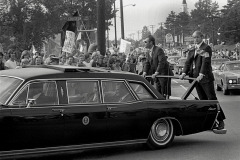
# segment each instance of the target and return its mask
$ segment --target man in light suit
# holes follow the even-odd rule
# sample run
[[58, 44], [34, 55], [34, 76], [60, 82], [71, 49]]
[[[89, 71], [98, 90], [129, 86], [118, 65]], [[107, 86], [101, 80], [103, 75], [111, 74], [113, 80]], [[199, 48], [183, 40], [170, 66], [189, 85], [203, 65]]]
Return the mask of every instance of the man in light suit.
[[156, 78], [157, 75], [173, 75], [173, 73], [170, 67], [164, 52], [161, 48], [155, 45], [155, 38], [151, 35], [149, 35], [144, 42], [145, 42], [145, 47], [149, 49], [150, 49], [150, 53], [147, 56], [147, 61], [144, 66], [143, 74], [144, 78], [148, 73], [148, 75], [152, 75], [152, 78], [155, 79], [156, 85], [157, 90], [166, 98], [168, 98], [171, 94], [171, 78]]
[[[203, 42], [203, 34], [199, 31], [195, 31], [192, 36], [194, 39], [195, 47], [188, 52], [188, 54], [186, 62], [184, 67], [183, 72], [178, 78], [183, 79], [188, 73], [189, 77], [191, 77], [195, 78], [199, 82], [196, 86], [196, 90], [201, 101], [202, 100], [217, 100], [216, 94], [214, 88], [214, 77], [212, 71], [211, 61], [212, 51], [210, 46]], [[224, 129], [224, 124], [223, 120], [225, 119], [225, 116], [221, 108], [221, 111], [218, 117], [219, 124], [218, 129]]]

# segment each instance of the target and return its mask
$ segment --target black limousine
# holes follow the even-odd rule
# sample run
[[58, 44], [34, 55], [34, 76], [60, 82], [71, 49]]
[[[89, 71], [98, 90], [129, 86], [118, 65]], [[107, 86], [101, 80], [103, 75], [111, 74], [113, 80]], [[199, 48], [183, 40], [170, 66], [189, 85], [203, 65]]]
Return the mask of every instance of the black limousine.
[[119, 72], [95, 68], [91, 68], [67, 66], [49, 65], [50, 66], [29, 67], [25, 68], [0, 71], [0, 139], [0, 159], [13, 158], [75, 152], [86, 149], [143, 143], [148, 145], [151, 149], [156, 149], [168, 147], [172, 143], [174, 136], [187, 135], [201, 132], [209, 130], [213, 130], [220, 107], [219, 102], [215, 100], [191, 100], [187, 99], [194, 85], [195, 81], [193, 82], [181, 99], [166, 99], [143, 77], [133, 73]]

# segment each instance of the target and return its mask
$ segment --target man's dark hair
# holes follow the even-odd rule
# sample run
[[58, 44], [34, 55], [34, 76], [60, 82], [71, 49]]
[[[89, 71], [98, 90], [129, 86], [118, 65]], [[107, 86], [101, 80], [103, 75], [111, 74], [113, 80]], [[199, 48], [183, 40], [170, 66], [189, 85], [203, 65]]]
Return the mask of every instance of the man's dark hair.
[[4, 56], [2, 52], [0, 52], [0, 56], [4, 57], [2, 56]]
[[149, 42], [153, 41], [152, 42], [155, 47], [155, 38], [151, 35], [148, 36]]

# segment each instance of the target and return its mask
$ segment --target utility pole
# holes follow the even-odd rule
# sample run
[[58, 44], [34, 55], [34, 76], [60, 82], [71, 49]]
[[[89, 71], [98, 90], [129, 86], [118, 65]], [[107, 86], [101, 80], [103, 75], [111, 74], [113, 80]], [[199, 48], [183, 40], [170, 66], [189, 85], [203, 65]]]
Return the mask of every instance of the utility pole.
[[151, 29], [152, 27], [152, 36], [153, 34], [153, 28], [156, 26], [154, 25], [149, 25]]
[[97, 40], [98, 50], [100, 51], [101, 55], [105, 55], [106, 51], [106, 46], [105, 42], [106, 44], [105, 31], [105, 1], [103, 0], [97, 0]]
[[116, 0], [114, 2], [114, 20], [115, 34], [115, 46], [117, 49], [117, 32], [116, 19], [116, 5], [115, 4]]
[[165, 36], [163, 32], [163, 22], [158, 23], [160, 26], [161, 33], [161, 37], [162, 45], [165, 46]]
[[124, 34], [124, 19], [123, 15], [124, 17], [123, 12], [123, 0], [120, 0], [120, 7], [121, 21], [121, 38], [124, 39], [125, 39]]

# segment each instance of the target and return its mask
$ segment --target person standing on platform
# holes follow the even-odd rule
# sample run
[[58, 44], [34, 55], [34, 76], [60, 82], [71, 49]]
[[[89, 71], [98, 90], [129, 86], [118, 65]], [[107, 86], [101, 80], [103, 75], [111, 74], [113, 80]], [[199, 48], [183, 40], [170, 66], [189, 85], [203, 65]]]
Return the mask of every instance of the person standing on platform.
[[144, 63], [144, 68], [142, 76], [144, 77], [147, 75], [152, 75], [152, 77], [155, 81], [156, 85], [156, 89], [166, 98], [170, 98], [169, 97], [171, 94], [171, 78], [156, 78], [157, 75], [171, 75], [172, 77], [173, 73], [172, 70], [171, 70], [163, 49], [155, 45], [155, 38], [151, 35], [149, 35], [145, 40], [145, 47], [149, 49], [150, 49], [150, 51], [147, 55], [147, 60], [145, 64]]
[[[194, 40], [195, 46], [193, 49], [188, 52], [188, 54], [186, 62], [184, 67], [183, 72], [178, 78], [183, 79], [188, 73], [189, 77], [191, 77], [195, 78], [198, 82], [196, 85], [196, 90], [198, 94], [200, 100], [217, 100], [216, 94], [214, 88], [214, 76], [213, 76], [211, 63], [212, 51], [211, 47], [204, 42], [203, 40], [203, 36], [202, 32], [198, 31], [195, 31], [192, 36]], [[224, 122], [225, 116], [222, 110], [223, 109], [221, 109], [217, 119], [219, 122], [218, 128], [219, 130], [224, 129]]]

